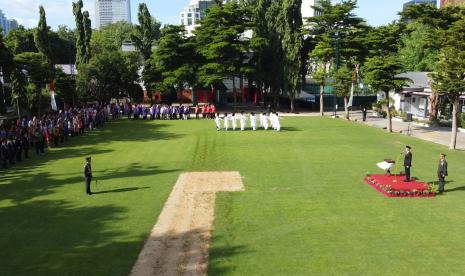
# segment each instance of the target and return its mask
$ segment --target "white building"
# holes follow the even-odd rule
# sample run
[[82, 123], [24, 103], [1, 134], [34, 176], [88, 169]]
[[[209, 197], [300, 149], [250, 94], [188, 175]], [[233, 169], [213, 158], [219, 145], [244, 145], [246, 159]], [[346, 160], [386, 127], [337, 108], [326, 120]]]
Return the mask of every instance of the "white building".
[[319, 0], [302, 0], [302, 16], [304, 19], [305, 21], [305, 18], [313, 17], [319, 15], [317, 11], [316, 11], [311, 7], [319, 5], [318, 4]]
[[193, 30], [199, 25], [199, 21], [206, 16], [206, 11], [214, 2], [211, 0], [190, 0], [189, 4], [180, 14], [181, 25], [184, 25], [188, 34], [188, 35], [192, 35]]
[[131, 23], [131, 9], [130, 0], [95, 0], [95, 27], [99, 28], [108, 24], [124, 21]]
[[[212, 0], [190, 0], [189, 4], [180, 14], [180, 20], [181, 24], [185, 26], [188, 35], [193, 35], [193, 30], [199, 26], [199, 21], [206, 16], [206, 10], [215, 2]], [[302, 16], [305, 23], [305, 18], [312, 17], [317, 15], [317, 12], [311, 7], [318, 5], [319, 0], [302, 0]], [[251, 37], [251, 31], [244, 35], [247, 37]], [[223, 2], [227, 2], [231, 0], [223, 0]]]

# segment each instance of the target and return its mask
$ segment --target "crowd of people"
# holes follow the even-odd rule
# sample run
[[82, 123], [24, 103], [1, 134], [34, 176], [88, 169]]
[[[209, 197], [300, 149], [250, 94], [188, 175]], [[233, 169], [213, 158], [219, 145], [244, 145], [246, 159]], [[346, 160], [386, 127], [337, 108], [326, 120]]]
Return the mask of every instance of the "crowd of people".
[[109, 105], [91, 106], [84, 108], [72, 108], [52, 114], [48, 114], [38, 117], [23, 117], [16, 120], [6, 120], [0, 126], [0, 141], [1, 139], [0, 154], [1, 166], [6, 169], [30, 157], [30, 150], [35, 152], [36, 155], [44, 154], [47, 148], [55, 147], [73, 137], [83, 135], [85, 131], [102, 127], [109, 119], [110, 113], [113, 119], [115, 119], [120, 116], [120, 107], [114, 103]]
[[[257, 131], [257, 117], [253, 111], [247, 116], [243, 110], [240, 114], [231, 113], [231, 114], [226, 113], [222, 116], [217, 112], [214, 119], [216, 126], [218, 132], [222, 129], [226, 131], [230, 130], [230, 129], [234, 131], [239, 128], [243, 132], [247, 127], [247, 121], [251, 122], [250, 123], [250, 127], [253, 131]], [[276, 131], [281, 131], [281, 124], [279, 114], [271, 112], [269, 113], [264, 112], [258, 115], [259, 128], [267, 131], [270, 127]], [[223, 122], [223, 127], [221, 126]]]
[[147, 105], [126, 103], [122, 108], [124, 114], [130, 119], [141, 119], [148, 120], [146, 119], [157, 120], [186, 120], [191, 119], [191, 113], [195, 114], [195, 119], [201, 119], [199, 118], [210, 119], [214, 119], [215, 115], [217, 111], [216, 107], [212, 104], [196, 105], [192, 107], [189, 105], [178, 105], [156, 104], [151, 106]]

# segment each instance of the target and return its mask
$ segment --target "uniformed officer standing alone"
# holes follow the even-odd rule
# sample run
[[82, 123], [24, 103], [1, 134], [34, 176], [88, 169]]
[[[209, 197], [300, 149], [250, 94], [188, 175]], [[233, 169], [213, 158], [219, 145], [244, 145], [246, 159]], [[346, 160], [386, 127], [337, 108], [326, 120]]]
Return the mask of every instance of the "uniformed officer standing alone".
[[412, 157], [411, 148], [410, 146], [406, 146], [404, 161], [405, 175], [405, 182], [410, 182], [410, 171], [412, 164]]
[[446, 156], [443, 152], [440, 156], [440, 158], [438, 166], [438, 171], [437, 169], [439, 184], [439, 190], [438, 188], [439, 193], [443, 193], [444, 191], [445, 182], [445, 178], [448, 174], [448, 168], [447, 170], [448, 164], [445, 158]]
[[84, 173], [86, 185], [86, 194], [88, 195], [92, 195], [90, 187], [92, 179], [92, 174], [91, 161], [91, 157], [87, 157], [86, 160], [86, 164], [84, 169]]

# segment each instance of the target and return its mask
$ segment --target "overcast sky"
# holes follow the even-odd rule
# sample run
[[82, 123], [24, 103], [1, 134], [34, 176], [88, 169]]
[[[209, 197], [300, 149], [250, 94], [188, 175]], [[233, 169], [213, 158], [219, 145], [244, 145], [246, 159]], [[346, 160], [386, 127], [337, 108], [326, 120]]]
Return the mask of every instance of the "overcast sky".
[[[56, 29], [58, 25], [67, 25], [74, 28], [74, 20], [72, 12], [72, 4], [73, 0], [0, 0], [0, 8], [9, 20], [13, 18], [26, 27], [33, 27], [37, 25], [39, 15], [38, 6], [43, 5], [46, 11], [47, 17], [47, 23]], [[397, 13], [401, 10], [403, 5], [408, 0], [359, 0], [358, 3], [359, 8], [356, 12], [358, 15], [368, 20], [368, 23], [374, 25], [383, 25], [397, 19]], [[131, 0], [132, 18], [134, 24], [137, 20], [137, 8], [139, 3], [146, 2], [152, 15], [165, 24], [179, 24], [179, 12], [188, 4], [189, 0]], [[94, 20], [94, 0], [83, 0], [84, 4], [84, 9], [89, 11], [91, 15], [91, 19]]]

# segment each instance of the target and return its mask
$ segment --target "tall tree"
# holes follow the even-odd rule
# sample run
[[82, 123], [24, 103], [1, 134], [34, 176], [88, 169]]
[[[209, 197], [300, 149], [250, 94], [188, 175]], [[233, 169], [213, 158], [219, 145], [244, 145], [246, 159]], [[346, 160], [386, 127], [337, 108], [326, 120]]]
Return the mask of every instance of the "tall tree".
[[[22, 82], [21, 76], [22, 72], [26, 72], [31, 84], [33, 85], [32, 94], [27, 96], [32, 107], [32, 103], [36, 103], [37, 107], [36, 112], [40, 113], [42, 109], [42, 90], [51, 78], [50, 74], [49, 65], [46, 58], [43, 54], [39, 53], [28, 52], [24, 52], [19, 54], [14, 57], [14, 61], [18, 70], [17, 81]], [[22, 84], [17, 87], [23, 87]]]
[[211, 7], [206, 17], [201, 22], [201, 26], [196, 30], [196, 34], [199, 52], [206, 59], [206, 63], [199, 69], [199, 78], [203, 84], [207, 86], [221, 82], [226, 78], [230, 78], [233, 84], [234, 102], [236, 106], [237, 98], [235, 81], [236, 77], [241, 77], [249, 70], [249, 66], [244, 62], [248, 46], [248, 41], [243, 35], [245, 30], [246, 22], [245, 12], [236, 1], [232, 1], [225, 4], [216, 4]]
[[[50, 41], [50, 30], [49, 26], [47, 26], [45, 10], [44, 10], [43, 6], [39, 6], [40, 15], [40, 19], [38, 25], [38, 27], [35, 32], [34, 37], [35, 42], [36, 46], [39, 51], [46, 59], [48, 67], [48, 76], [50, 76], [50, 80], [53, 80], [54, 75], [54, 71], [53, 56], [52, 49]], [[41, 115], [42, 102], [42, 98], [43, 97], [39, 96], [38, 101], [38, 114]]]
[[[434, 5], [422, 4], [424, 5], [413, 5], [401, 13], [401, 21], [408, 26], [402, 40], [403, 44], [400, 49], [400, 53], [403, 57], [403, 63], [407, 70], [418, 69], [416, 70], [434, 71], [435, 62], [439, 52], [443, 47], [440, 37], [442, 32], [446, 31], [453, 23], [462, 18], [464, 14], [464, 10], [459, 7], [451, 6], [444, 7], [439, 9]], [[430, 97], [429, 106], [429, 118], [430, 122], [436, 122], [439, 111], [439, 94], [433, 87]]]
[[[156, 42], [160, 37], [160, 30], [161, 24], [156, 20], [151, 15], [145, 3], [139, 3], [138, 18], [139, 25], [135, 26], [135, 30], [131, 36], [133, 42], [140, 52], [144, 61], [144, 71], [146, 69], [151, 70], [150, 58], [152, 54], [152, 49]], [[152, 87], [151, 85], [152, 77], [148, 74], [144, 72], [142, 74], [142, 79], [146, 88], [147, 94], [151, 100], [153, 99], [152, 94]]]
[[291, 112], [294, 112], [295, 95], [301, 91], [301, 74], [302, 65], [301, 54], [303, 45], [302, 20], [301, 8], [302, 4], [302, 0], [284, 0], [281, 12], [280, 20], [281, 24], [280, 29], [282, 37], [283, 67], [283, 81], [283, 87], [289, 98]]
[[[317, 64], [316, 68], [322, 69], [326, 69], [330, 72], [341, 74], [340, 73], [345, 71], [340, 71], [339, 68], [345, 66], [352, 69], [348, 72], [347, 78], [352, 78], [353, 71], [364, 62], [368, 54], [366, 33], [370, 30], [364, 19], [356, 16], [353, 12], [357, 7], [357, 0], [347, 0], [334, 4], [329, 0], [322, 0], [314, 8], [319, 15], [314, 17], [308, 18], [308, 35], [315, 37], [317, 43], [310, 55], [311, 59]], [[346, 114], [348, 109], [346, 104]], [[338, 75], [339, 79], [342, 76]]]
[[11, 30], [5, 38], [5, 44], [10, 51], [14, 54], [17, 54], [25, 52], [36, 52], [38, 51], [34, 41], [34, 33], [33, 29], [28, 29], [24, 28], [21, 24], [17, 29]]
[[[1, 73], [3, 74], [2, 77], [4, 77], [6, 72], [11, 71], [13, 56], [9, 49], [8, 49], [4, 43], [3, 39], [3, 35], [1, 31], [1, 26], [0, 28], [0, 65]], [[4, 98], [5, 96], [3, 92], [4, 78], [3, 79], [1, 83], [0, 81], [0, 114], [6, 113], [5, 112], [6, 107], [5, 104], [5, 100]]]
[[45, 10], [44, 10], [43, 6], [39, 6], [40, 18], [38, 25], [38, 27], [35, 32], [34, 35], [34, 39], [36, 46], [39, 51], [39, 53], [43, 54], [45, 56], [51, 70], [53, 69], [52, 53], [52, 49], [50, 41], [50, 30], [49, 26], [47, 26]]
[[152, 68], [156, 69], [153, 73], [154, 76], [158, 76], [157, 82], [159, 91], [173, 92], [175, 91], [179, 92], [190, 86], [195, 88], [197, 81], [197, 70], [198, 64], [195, 59], [196, 55], [193, 40], [185, 36], [185, 30], [183, 26], [167, 25], [162, 30], [161, 36], [156, 49], [152, 56]]
[[345, 106], [346, 119], [349, 119], [349, 113], [348, 104], [350, 93], [351, 86], [353, 85], [353, 71], [345, 65], [343, 65], [333, 73], [333, 77], [334, 87], [335, 92], [339, 97], [343, 97]]
[[441, 94], [446, 96], [452, 105], [452, 131], [450, 149], [456, 149], [457, 131], [458, 126], [457, 121], [460, 97], [465, 90], [465, 18], [457, 21], [446, 31], [442, 33], [443, 40], [442, 38], [443, 47], [440, 52], [435, 74], [431, 74], [433, 81], [433, 88]]
[[135, 26], [135, 31], [131, 36], [134, 43], [141, 53], [144, 60], [148, 60], [152, 53], [152, 48], [160, 36], [160, 30], [161, 24], [152, 17], [145, 3], [139, 4], [138, 19], [139, 25]]
[[81, 65], [86, 63], [86, 53], [87, 49], [86, 44], [86, 38], [84, 20], [83, 14], [82, 12], [83, 4], [82, 0], [78, 0], [77, 2], [73, 2], [73, 13], [75, 17], [76, 29], [76, 66], [79, 68]]
[[90, 46], [92, 34], [92, 30], [90, 17], [88, 11], [85, 11], [82, 13], [83, 17], [84, 35], [85, 47], [85, 51], [83, 57], [83, 61], [84, 63], [88, 63], [91, 57], [91, 48]]
[[254, 69], [253, 76], [260, 87], [265, 91], [269, 91], [274, 101], [274, 107], [279, 108], [279, 94], [281, 90], [283, 78], [282, 54], [282, 41], [278, 30], [279, 24], [278, 18], [281, 11], [283, 0], [258, 0], [254, 6], [251, 18], [252, 23], [253, 35], [250, 41], [250, 47], [253, 51], [253, 55], [250, 61]]
[[396, 55], [391, 54], [389, 55], [380, 55], [369, 58], [365, 64], [364, 74], [365, 72], [365, 83], [371, 86], [372, 89], [376, 91], [382, 91], [385, 95], [385, 105], [387, 113], [388, 122], [387, 131], [392, 133], [392, 120], [390, 100], [389, 92], [401, 89], [405, 84], [407, 80], [395, 77], [402, 72], [402, 67], [401, 63]]

